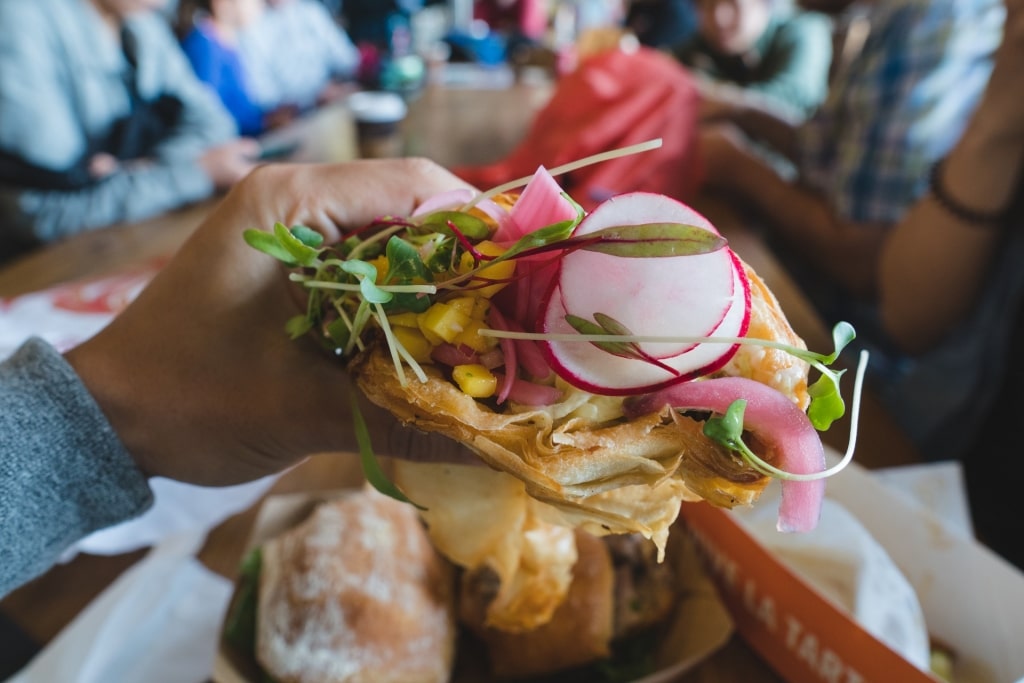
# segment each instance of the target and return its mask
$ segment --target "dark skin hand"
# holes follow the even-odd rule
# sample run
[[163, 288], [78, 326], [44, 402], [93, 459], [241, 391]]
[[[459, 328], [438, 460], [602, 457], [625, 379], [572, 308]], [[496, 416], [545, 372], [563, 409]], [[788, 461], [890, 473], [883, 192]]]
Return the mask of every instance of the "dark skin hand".
[[[66, 354], [143, 472], [202, 485], [225, 485], [254, 479], [290, 466], [313, 453], [357, 450], [350, 413], [353, 391], [342, 364], [308, 339], [292, 341], [283, 330], [284, 322], [301, 311], [300, 298], [279, 262], [246, 245], [241, 235], [247, 228], [271, 229], [275, 222], [306, 225], [322, 232], [327, 241], [337, 241], [346, 230], [361, 226], [379, 216], [406, 214], [428, 197], [466, 184], [431, 162], [419, 159], [356, 162], [329, 166], [275, 164], [261, 167], [235, 187], [138, 298], [103, 331]], [[363, 405], [372, 433], [386, 436], [397, 428], [386, 414]], [[422, 442], [430, 457], [443, 457], [441, 450], [458, 451], [453, 442], [444, 439]]]

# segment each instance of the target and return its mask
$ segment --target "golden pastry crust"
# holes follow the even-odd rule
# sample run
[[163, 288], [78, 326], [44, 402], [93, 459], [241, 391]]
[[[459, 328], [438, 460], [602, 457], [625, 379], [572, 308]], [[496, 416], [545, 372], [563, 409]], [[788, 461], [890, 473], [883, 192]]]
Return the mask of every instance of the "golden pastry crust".
[[[659, 535], [675, 517], [659, 519], [655, 528], [648, 523], [654, 518], [616, 500], [614, 505], [605, 504], [619, 489], [636, 485], [647, 487], [647, 506], [672, 506], [682, 500], [704, 499], [723, 507], [753, 504], [768, 480], [703, 435], [701, 423], [668, 410], [634, 419], [595, 424], [575, 418], [579, 402], [589, 397], [582, 392], [570, 392], [560, 404], [535, 408], [515, 405], [501, 413], [467, 395], [435, 369], [428, 368], [427, 382], [409, 380], [403, 387], [383, 346], [373, 343], [353, 360], [349, 368], [358, 386], [371, 401], [391, 412], [401, 421], [420, 430], [445, 434], [473, 450], [490, 466], [523, 481], [530, 496], [559, 508], [576, 519], [613, 533], [641, 532], [649, 537]], [[744, 345], [724, 372], [756, 378], [784, 392], [799, 404], [806, 405], [807, 364], [783, 352]], [[751, 283], [751, 336], [803, 346], [784, 318], [772, 293], [748, 267]], [[683, 484], [683, 488], [658, 485], [674, 479]]]

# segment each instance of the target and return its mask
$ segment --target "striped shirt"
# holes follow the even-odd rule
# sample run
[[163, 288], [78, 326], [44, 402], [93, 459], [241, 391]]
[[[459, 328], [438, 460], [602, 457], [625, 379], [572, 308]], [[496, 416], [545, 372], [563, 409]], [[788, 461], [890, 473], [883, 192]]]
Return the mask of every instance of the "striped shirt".
[[952, 147], [960, 136], [989, 79], [994, 51], [1000, 42], [1005, 11], [1000, 0], [889, 0], [872, 5], [865, 15], [871, 26], [860, 52], [837, 70], [828, 98], [816, 114], [800, 131], [800, 172], [804, 183], [829, 197], [838, 216], [850, 221], [891, 223], [899, 220], [912, 203], [926, 191], [929, 167]]

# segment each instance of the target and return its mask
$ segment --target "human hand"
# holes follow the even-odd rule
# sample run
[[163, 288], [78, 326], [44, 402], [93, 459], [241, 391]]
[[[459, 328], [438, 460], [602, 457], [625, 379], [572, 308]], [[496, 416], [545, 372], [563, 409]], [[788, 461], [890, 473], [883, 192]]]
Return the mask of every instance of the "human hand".
[[88, 168], [89, 174], [93, 179], [98, 180], [104, 178], [117, 170], [120, 164], [117, 158], [110, 154], [101, 152], [94, 155], [89, 159]]
[[[241, 233], [248, 228], [268, 229], [276, 222], [306, 225], [322, 232], [327, 241], [338, 241], [343, 232], [385, 214], [406, 214], [427, 197], [465, 184], [430, 161], [408, 159], [364, 161], [337, 165], [268, 165], [258, 168], [228, 194], [169, 263], [133, 303], [97, 335], [66, 354], [143, 472], [204, 485], [223, 485], [250, 480], [282, 469], [313, 453], [356, 450], [351, 411], [352, 388], [342, 364], [308, 339], [290, 340], [283, 324], [302, 309], [280, 263], [244, 243]], [[396, 426], [389, 416], [365, 409], [370, 426]], [[436, 447], [458, 452], [454, 443], [442, 438]]]
[[202, 154], [199, 160], [199, 164], [209, 176], [217, 189], [221, 190], [230, 188], [253, 170], [257, 164], [256, 160], [260, 153], [260, 144], [253, 138], [237, 138], [226, 143], [210, 148]]
[[322, 106], [334, 102], [348, 96], [357, 90], [356, 84], [336, 81], [329, 81], [318, 94], [317, 99], [317, 105]]
[[729, 120], [733, 118], [739, 105], [739, 98], [728, 86], [716, 83], [705, 78], [697, 79], [696, 83], [700, 96], [698, 114], [699, 121], [703, 124], [719, 120]]
[[264, 115], [264, 125], [267, 130], [271, 130], [285, 125], [297, 119], [301, 113], [299, 107], [295, 105], [282, 105]]

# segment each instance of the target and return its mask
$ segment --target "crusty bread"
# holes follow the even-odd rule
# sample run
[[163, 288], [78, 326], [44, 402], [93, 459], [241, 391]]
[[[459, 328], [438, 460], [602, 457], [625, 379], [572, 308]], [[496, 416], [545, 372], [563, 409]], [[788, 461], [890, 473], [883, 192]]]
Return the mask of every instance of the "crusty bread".
[[259, 593], [256, 656], [262, 667], [279, 683], [442, 683], [448, 681], [452, 667], [455, 640], [453, 567], [432, 548], [414, 508], [368, 490], [320, 504], [306, 521], [263, 545]]

